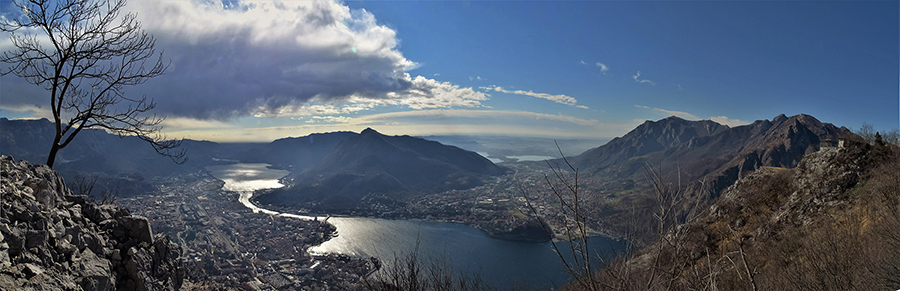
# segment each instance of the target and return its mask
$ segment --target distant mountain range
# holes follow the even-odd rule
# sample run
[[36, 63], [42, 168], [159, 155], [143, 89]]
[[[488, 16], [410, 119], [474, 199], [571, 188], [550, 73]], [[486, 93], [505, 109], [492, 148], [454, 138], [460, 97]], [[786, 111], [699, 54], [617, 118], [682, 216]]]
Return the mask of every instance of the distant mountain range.
[[[159, 155], [145, 142], [135, 137], [129, 136], [120, 137], [98, 129], [87, 129], [81, 131], [69, 145], [58, 153], [54, 169], [60, 172], [68, 172], [75, 171], [116, 175], [124, 173], [139, 173], [144, 176], [158, 176], [197, 171], [210, 164], [224, 163], [219, 160], [232, 158], [241, 152], [245, 152], [252, 146], [259, 146], [248, 144], [222, 144], [206, 141], [184, 140], [182, 147], [188, 151], [188, 161], [183, 165], [177, 165], [171, 159]], [[27, 160], [36, 164], [44, 164], [55, 132], [55, 124], [47, 119], [33, 120], [10, 120], [0, 117], [0, 151], [17, 159]]]
[[399, 200], [411, 195], [419, 195], [457, 189], [465, 189], [482, 185], [484, 178], [506, 173], [505, 169], [498, 166], [476, 153], [425, 139], [407, 136], [387, 136], [368, 128], [360, 133], [346, 138], [339, 142], [332, 151], [314, 166], [303, 171], [296, 171], [283, 179], [287, 187], [261, 194], [255, 199], [260, 203], [286, 207], [297, 206], [311, 206], [323, 210], [337, 210], [352, 209], [365, 195], [380, 195]]
[[[417, 194], [469, 188], [483, 184], [486, 177], [504, 174], [505, 170], [476, 153], [425, 139], [407, 136], [385, 136], [369, 128], [360, 133], [336, 132], [280, 139], [266, 144], [222, 144], [204, 141], [185, 140], [183, 146], [188, 151], [189, 161], [184, 165], [176, 165], [167, 158], [159, 156], [146, 144], [134, 137], [119, 137], [100, 130], [83, 130], [70, 146], [60, 151], [55, 168], [69, 178], [75, 173], [101, 173], [113, 180], [137, 181], [131, 185], [137, 192], [148, 187], [140, 182], [141, 178], [202, 171], [204, 166], [235, 162], [261, 162], [289, 170], [291, 174], [283, 179], [287, 187], [259, 196], [258, 202], [282, 206], [315, 205], [324, 209], [349, 208], [366, 195], [382, 195], [398, 199]], [[645, 166], [651, 166], [684, 181], [702, 182], [715, 196], [745, 173], [765, 166], [794, 168], [805, 153], [816, 151], [825, 140], [835, 141], [850, 130], [819, 121], [812, 116], [801, 114], [789, 117], [780, 115], [770, 120], [760, 120], [746, 126], [730, 127], [707, 120], [689, 121], [674, 116], [657, 121], [647, 121], [625, 135], [570, 159], [582, 175], [646, 186]], [[0, 121], [0, 152], [36, 163], [44, 162], [55, 126], [48, 120], [8, 120], [3, 117]]]
[[[292, 174], [284, 179], [289, 186], [286, 191], [260, 198], [271, 202], [294, 203], [300, 200], [344, 207], [370, 193], [381, 193], [393, 196], [413, 193], [468, 188], [484, 184], [481, 180], [487, 176], [502, 174], [506, 171], [476, 153], [411, 136], [385, 136], [370, 128], [361, 133], [345, 132], [322, 133], [280, 139], [264, 144], [238, 144], [185, 140], [182, 145], [189, 159], [184, 165], [177, 165], [169, 159], [159, 155], [146, 143], [134, 137], [120, 137], [101, 130], [82, 130], [69, 146], [59, 152], [55, 167], [69, 182], [78, 176], [98, 176], [99, 187], [119, 187], [124, 196], [138, 195], [153, 189], [145, 178], [191, 173], [204, 170], [205, 166], [238, 162], [259, 162], [290, 170]], [[55, 125], [48, 120], [9, 120], [3, 117], [0, 121], [0, 153], [39, 164], [44, 162], [55, 131]]]
[[[59, 151], [54, 167], [65, 179], [68, 184], [82, 178], [90, 179], [97, 176], [94, 192], [109, 191], [117, 192], [122, 197], [145, 194], [155, 189], [148, 179], [159, 176], [180, 175], [201, 171], [207, 165], [229, 163], [228, 160], [258, 145], [250, 144], [222, 144], [205, 141], [184, 140], [182, 147], [187, 150], [189, 160], [182, 165], [175, 164], [171, 159], [159, 155], [145, 142], [135, 137], [127, 136], [121, 137], [96, 129], [87, 129], [81, 131], [66, 148]], [[10, 120], [0, 117], [0, 153], [11, 156], [16, 159], [29, 161], [35, 164], [44, 164], [55, 133], [55, 124], [47, 119], [33, 120]]]

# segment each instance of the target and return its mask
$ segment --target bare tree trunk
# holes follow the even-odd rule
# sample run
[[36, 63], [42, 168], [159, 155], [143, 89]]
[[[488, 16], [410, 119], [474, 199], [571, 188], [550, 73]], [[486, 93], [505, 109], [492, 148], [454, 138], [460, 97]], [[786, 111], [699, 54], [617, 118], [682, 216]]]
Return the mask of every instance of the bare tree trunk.
[[47, 162], [46, 161], [47, 166], [53, 169], [54, 164], [57, 153], [58, 152], [60, 148], [58, 145], [58, 140], [59, 138], [58, 135], [52, 146], [48, 155]]

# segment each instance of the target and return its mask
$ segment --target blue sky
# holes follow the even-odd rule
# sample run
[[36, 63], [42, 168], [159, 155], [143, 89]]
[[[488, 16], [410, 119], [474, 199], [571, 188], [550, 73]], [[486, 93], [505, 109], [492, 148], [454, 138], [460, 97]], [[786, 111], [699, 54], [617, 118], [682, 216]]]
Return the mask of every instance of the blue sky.
[[[337, 130], [360, 131], [368, 126], [387, 134], [481, 134], [605, 138], [622, 135], [641, 122], [675, 115], [690, 119], [710, 119], [733, 126], [786, 114], [808, 113], [824, 121], [857, 129], [865, 121], [879, 129], [898, 128], [900, 120], [899, 4], [895, 1], [861, 2], [828, 2], [588, 1], [443, 1], [253, 2], [143, 1], [132, 0], [128, 8], [135, 12], [174, 64], [166, 75], [129, 90], [129, 94], [147, 94], [158, 101], [157, 113], [168, 115], [168, 136], [219, 141], [268, 141], [282, 137]], [[2, 77], [0, 115], [13, 118], [32, 118], [46, 116], [46, 92], [28, 87], [10, 75]], [[10, 46], [4, 34], [0, 47], [5, 50]]]

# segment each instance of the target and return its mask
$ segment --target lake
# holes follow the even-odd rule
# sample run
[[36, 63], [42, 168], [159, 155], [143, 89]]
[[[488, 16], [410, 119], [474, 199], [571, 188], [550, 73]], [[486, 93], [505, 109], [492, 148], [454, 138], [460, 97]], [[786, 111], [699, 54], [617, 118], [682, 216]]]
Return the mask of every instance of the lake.
[[[417, 251], [420, 258], [448, 265], [458, 272], [477, 273], [489, 284], [495, 287], [520, 287], [547, 288], [564, 284], [570, 277], [550, 243], [533, 243], [517, 242], [494, 239], [479, 229], [466, 225], [454, 223], [410, 220], [391, 220], [357, 217], [332, 217], [327, 221], [336, 226], [339, 236], [310, 249], [310, 253], [337, 253], [360, 256], [373, 256], [379, 258], [387, 267], [396, 255], [406, 254]], [[211, 166], [206, 168], [213, 176], [225, 182], [224, 190], [241, 192], [241, 203], [256, 211], [304, 219], [312, 219], [312, 217], [279, 213], [257, 207], [249, 201], [253, 190], [282, 187], [276, 180], [288, 173], [282, 170], [269, 169], [266, 164], [237, 163], [239, 164]], [[616, 250], [624, 250], [624, 242], [598, 236], [587, 239], [593, 254], [605, 254], [607, 259]], [[562, 249], [568, 248], [568, 242], [559, 242], [558, 246]], [[563, 252], [570, 259], [572, 254]]]

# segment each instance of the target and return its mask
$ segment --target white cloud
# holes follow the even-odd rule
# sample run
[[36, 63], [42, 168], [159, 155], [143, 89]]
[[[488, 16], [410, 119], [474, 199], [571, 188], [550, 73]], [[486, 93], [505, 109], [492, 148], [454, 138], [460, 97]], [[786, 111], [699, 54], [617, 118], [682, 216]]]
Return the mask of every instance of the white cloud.
[[729, 118], [726, 116], [714, 116], [709, 118], [711, 120], [720, 124], [726, 125], [730, 127], [734, 127], [749, 124], [749, 122], [744, 121], [737, 119], [733, 119]]
[[575, 106], [579, 108], [588, 109], [588, 107], [581, 105], [576, 105], [577, 101], [574, 97], [569, 96], [560, 94], [561, 95], [555, 95], [544, 93], [536, 93], [532, 91], [516, 90], [513, 91], [504, 89], [498, 86], [488, 86], [484, 87], [480, 87], [480, 89], [499, 92], [503, 93], [521, 95], [533, 97], [552, 101], [557, 103]]
[[563, 115], [558, 115], [522, 111], [490, 110], [476, 110], [456, 109], [442, 110], [431, 110], [407, 111], [376, 114], [364, 116], [356, 119], [359, 123], [392, 120], [401, 120], [413, 117], [419, 118], [426, 117], [434, 119], [460, 118], [469, 119], [479, 119], [502, 120], [512, 119], [537, 120], [555, 122], [561, 122], [584, 126], [592, 126], [599, 125], [599, 122], [595, 120], [589, 120]]
[[256, 108], [258, 109], [252, 112], [255, 117], [266, 117], [289, 116], [299, 116], [324, 115], [346, 113], [362, 110], [366, 110], [368, 108], [352, 107], [339, 107], [333, 104], [322, 104], [318, 103], [312, 104], [305, 104], [291, 104], [274, 109], [264, 107]]
[[38, 119], [45, 118], [53, 120], [53, 114], [48, 106], [37, 106], [29, 104], [2, 104], [0, 107], [0, 111], [7, 111], [21, 115], [18, 119]]
[[[656, 108], [640, 105], [634, 105], [635, 107], [643, 109], [647, 109], [651, 110], [661, 116], [676, 116], [684, 119], [691, 120], [701, 120], [698, 116], [686, 112], [680, 111], [668, 110], [664, 109]], [[737, 119], [732, 119], [726, 116], [713, 116], [706, 119], [731, 127], [734, 127], [749, 124], [749, 122]]]
[[199, 129], [222, 128], [232, 127], [227, 123], [215, 120], [205, 120], [192, 118], [180, 117], [167, 117], [161, 124], [163, 128], [171, 130], [190, 129]]
[[639, 79], [640, 75], [641, 75], [639, 71], [637, 71], [633, 78], [637, 83], [647, 83], [653, 85], [651, 86], [656, 86], [656, 83], [652, 81], [645, 79]]
[[292, 102], [278, 107], [260, 106], [250, 111], [255, 117], [299, 116], [345, 114], [372, 109], [376, 107], [393, 105], [406, 107], [419, 110], [424, 109], [461, 107], [482, 107], [481, 101], [487, 100], [489, 95], [475, 90], [470, 87], [465, 88], [446, 82], [441, 82], [420, 76], [412, 78], [408, 74], [403, 77], [411, 85], [407, 90], [386, 93], [384, 98], [373, 98], [362, 95], [353, 95], [341, 100], [332, 100], [321, 98], [314, 98], [305, 102]]
[[700, 118], [692, 114], [681, 111], [668, 110], [664, 109], [656, 108], [640, 105], [634, 105], [635, 107], [644, 109], [648, 109], [660, 115], [668, 117], [669, 116], [676, 116], [684, 119], [693, 120], [700, 120]]
[[306, 123], [315, 123], [319, 122], [330, 123], [348, 123], [350, 122], [354, 119], [349, 117], [343, 116], [311, 116], [309, 120], [306, 121]]
[[584, 60], [580, 60], [580, 64], [583, 65], [587, 65], [587, 64]]
[[476, 91], [470, 87], [461, 88], [459, 85], [455, 85], [448, 82], [442, 82], [432, 79], [428, 79], [418, 75], [416, 78], [410, 79], [411, 86], [410, 90], [391, 94], [387, 94], [391, 98], [386, 101], [391, 102], [396, 102], [396, 104], [404, 105], [414, 109], [461, 107], [474, 107], [481, 106], [481, 101], [487, 100], [489, 95], [482, 92]]
[[596, 65], [597, 66], [600, 68], [601, 72], [605, 74], [608, 70], [608, 66], [600, 62], [597, 62]]
[[300, 136], [318, 132], [345, 131], [359, 131], [367, 127], [371, 127], [385, 134], [431, 135], [436, 134], [468, 134], [513, 135], [556, 137], [601, 138], [610, 138], [624, 134], [640, 123], [610, 124], [569, 116], [519, 111], [456, 109], [430, 109], [376, 114], [355, 117], [341, 116], [307, 116], [287, 119], [304, 120], [298, 125], [292, 120], [291, 125], [265, 126], [247, 129], [229, 128], [202, 130], [166, 131], [168, 135], [225, 142], [264, 142], [287, 136]]
[[[125, 10], [136, 13], [143, 28], [156, 38], [156, 47], [171, 64], [165, 75], [149, 80], [146, 84], [125, 88], [129, 96], [147, 95], [158, 103], [153, 113], [178, 117], [226, 120], [239, 116], [273, 114], [311, 110], [352, 111], [354, 106], [365, 108], [393, 104], [415, 108], [442, 108], [454, 106], [480, 106], [480, 101], [488, 99], [486, 94], [448, 83], [407, 74], [419, 65], [405, 58], [398, 49], [399, 41], [395, 31], [377, 22], [374, 15], [363, 9], [353, 10], [339, 1], [238, 1], [229, 3], [227, 7], [218, 1], [171, 1], [131, 0]], [[45, 91], [14, 76], [4, 76], [3, 106], [43, 105]], [[368, 105], [342, 104], [353, 99]], [[9, 46], [8, 37], [0, 41], [0, 48]]]

